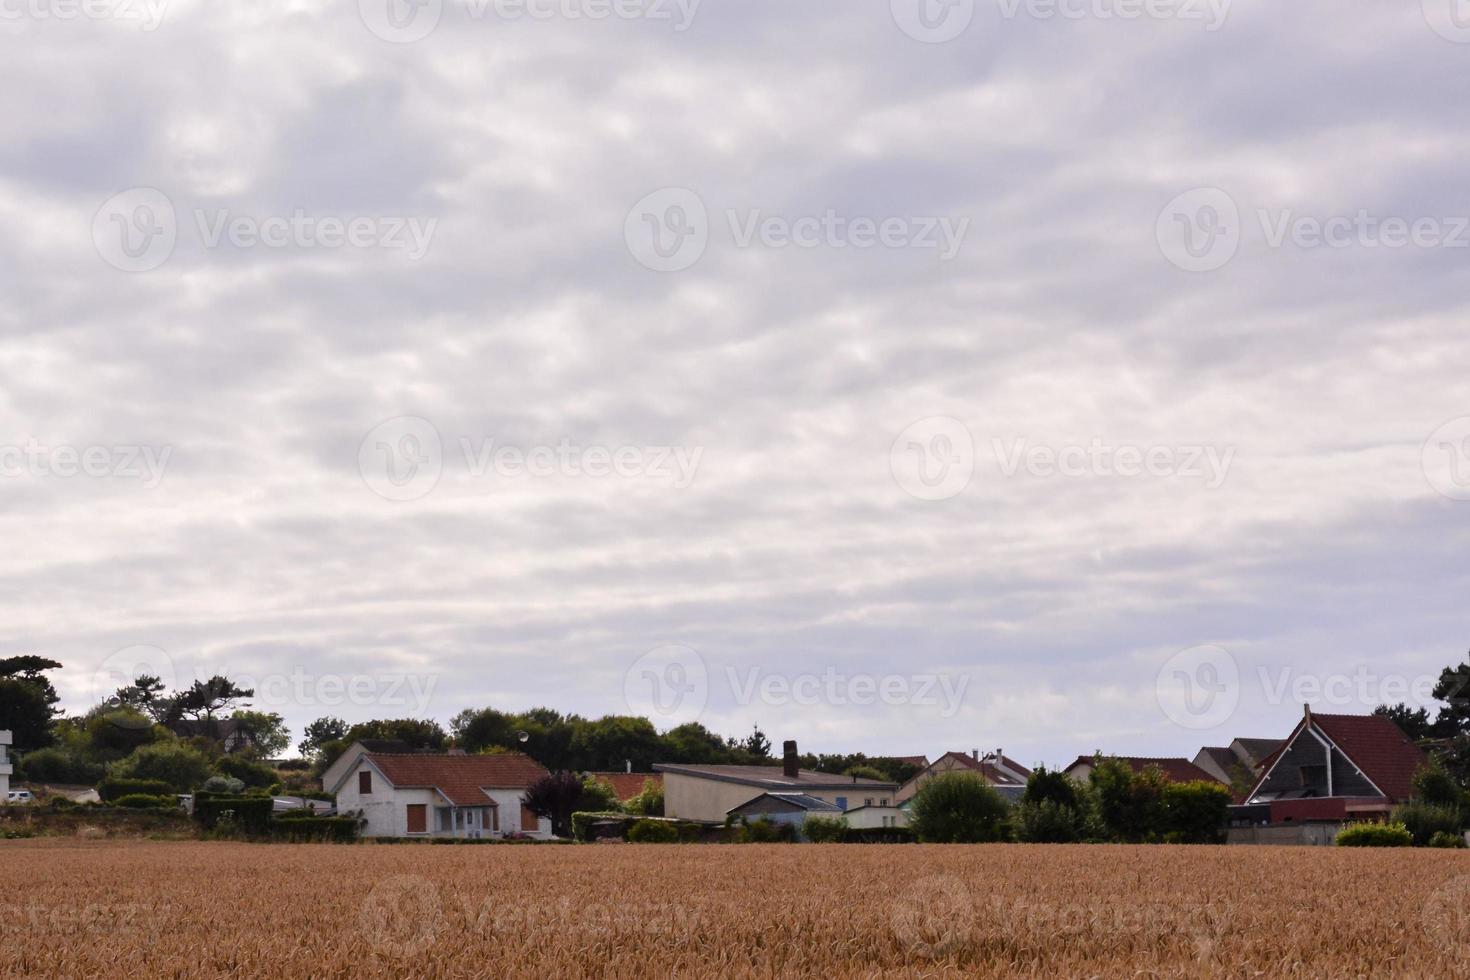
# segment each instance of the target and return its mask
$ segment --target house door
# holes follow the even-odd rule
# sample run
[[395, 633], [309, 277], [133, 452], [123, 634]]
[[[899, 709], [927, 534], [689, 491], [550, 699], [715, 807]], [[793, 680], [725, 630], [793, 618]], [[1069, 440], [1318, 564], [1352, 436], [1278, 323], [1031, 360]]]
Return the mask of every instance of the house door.
[[407, 834], [427, 834], [427, 804], [409, 804], [407, 808]]

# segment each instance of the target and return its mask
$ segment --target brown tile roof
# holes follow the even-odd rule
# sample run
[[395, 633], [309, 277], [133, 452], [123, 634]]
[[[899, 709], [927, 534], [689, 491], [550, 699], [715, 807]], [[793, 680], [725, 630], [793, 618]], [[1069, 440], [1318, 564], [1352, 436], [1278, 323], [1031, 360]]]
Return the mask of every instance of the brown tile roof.
[[[1187, 759], [1181, 758], [1115, 757], [1106, 756], [1104, 758], [1117, 758], [1128, 764], [1135, 773], [1141, 773], [1148, 768], [1155, 767], [1161, 770], [1169, 781], [1175, 783], [1183, 783], [1196, 781], [1221, 782], [1217, 777]], [[1091, 765], [1094, 761], [1092, 756], [1080, 756], [1067, 770], [1081, 764]]]
[[610, 783], [620, 802], [626, 801], [641, 794], [646, 780], [652, 780], [661, 788], [664, 777], [659, 773], [591, 772], [585, 775]]
[[434, 788], [456, 806], [477, 806], [492, 805], [484, 789], [523, 789], [548, 772], [540, 764], [521, 753], [507, 752], [484, 755], [454, 755], [365, 753], [364, 758], [371, 762], [395, 788]]
[[1388, 796], [1397, 802], [1413, 797], [1413, 776], [1428, 760], [1423, 751], [1411, 742], [1394, 722], [1382, 716], [1323, 715], [1314, 712], [1311, 717], [1324, 734], [1342, 750], [1353, 764]]
[[721, 781], [777, 789], [794, 787], [838, 789], [844, 787], [857, 787], [898, 789], [895, 783], [799, 769], [796, 779], [786, 777], [781, 766], [698, 765], [654, 764], [655, 770], [665, 774], [680, 774]]
[[[1022, 781], [1000, 770], [990, 763], [974, 759], [971, 755], [961, 752], [950, 752], [940, 759], [949, 758], [959, 762], [967, 768], [980, 774], [989, 782], [994, 785], [1021, 785]], [[1029, 770], [1021, 770], [1026, 771], [1029, 775]]]

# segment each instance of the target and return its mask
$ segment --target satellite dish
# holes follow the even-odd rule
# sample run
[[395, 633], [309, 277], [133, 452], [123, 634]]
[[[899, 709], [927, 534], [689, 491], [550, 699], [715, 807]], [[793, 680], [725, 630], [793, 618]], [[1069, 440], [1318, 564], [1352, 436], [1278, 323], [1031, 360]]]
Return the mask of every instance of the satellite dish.
[[518, 738], [519, 742], [523, 743], [527, 743], [529, 740], [529, 733], [524, 731], [518, 732]]

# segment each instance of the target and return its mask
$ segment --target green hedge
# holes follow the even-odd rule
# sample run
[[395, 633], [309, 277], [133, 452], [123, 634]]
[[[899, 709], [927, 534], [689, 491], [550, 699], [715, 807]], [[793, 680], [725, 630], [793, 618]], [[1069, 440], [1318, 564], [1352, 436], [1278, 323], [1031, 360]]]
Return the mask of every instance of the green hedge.
[[132, 809], [165, 808], [171, 809], [179, 807], [177, 797], [173, 795], [155, 795], [139, 793], [132, 793], [118, 798], [112, 802], [114, 806]]
[[843, 841], [848, 828], [845, 817], [828, 817], [812, 815], [806, 818], [803, 824], [802, 833], [811, 843], [839, 843]]
[[359, 839], [360, 821], [352, 817], [314, 817], [284, 816], [269, 820], [270, 837], [274, 840], [298, 843], [304, 842], [351, 843]]
[[883, 843], [917, 843], [917, 836], [911, 828], [903, 826], [892, 827], [848, 828], [843, 837], [843, 842], [864, 844]]
[[1463, 849], [1468, 846], [1462, 833], [1452, 833], [1441, 831], [1433, 834], [1428, 843], [1428, 847], [1437, 848]]
[[98, 794], [104, 802], [112, 803], [125, 796], [139, 794], [155, 796], [173, 795], [173, 790], [169, 783], [162, 780], [113, 777], [104, 780], [98, 787]]
[[193, 817], [206, 832], [216, 830], [222, 821], [237, 827], [248, 836], [265, 836], [269, 833], [274, 804], [270, 797], [221, 796], [201, 794], [195, 794]]
[[629, 842], [638, 843], [670, 844], [679, 842], [680, 836], [678, 828], [669, 822], [647, 819], [638, 819], [627, 829], [626, 838]]
[[574, 839], [580, 842], [586, 842], [588, 829], [592, 823], [604, 820], [614, 819], [631, 822], [627, 814], [615, 812], [605, 812], [579, 811], [570, 815]]
[[1387, 824], [1365, 823], [1351, 826], [1344, 829], [1337, 835], [1335, 842], [1338, 846], [1365, 847], [1408, 847], [1413, 845], [1413, 838], [1409, 830], [1402, 824], [1392, 823]]

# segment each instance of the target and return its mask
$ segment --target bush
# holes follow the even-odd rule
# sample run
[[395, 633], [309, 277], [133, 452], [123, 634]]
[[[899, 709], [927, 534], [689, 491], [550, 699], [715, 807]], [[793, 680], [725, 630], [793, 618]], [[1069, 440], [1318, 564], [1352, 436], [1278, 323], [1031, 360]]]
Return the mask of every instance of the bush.
[[848, 825], [844, 817], [827, 817], [814, 815], [806, 818], [802, 828], [803, 835], [812, 843], [839, 843], [844, 841]]
[[132, 793], [123, 796], [113, 801], [113, 805], [125, 808], [137, 809], [160, 808], [178, 808], [178, 799], [172, 795], [153, 795], [138, 793]]
[[764, 816], [754, 821], [747, 821], [742, 824], [736, 838], [738, 843], [795, 843], [798, 835], [796, 825], [789, 823], [778, 823]]
[[167, 783], [172, 792], [191, 793], [212, 775], [209, 757], [192, 747], [177, 742], [161, 742], [144, 746], [125, 759], [115, 764], [111, 773], [113, 777], [140, 779], [156, 779]]
[[844, 843], [867, 844], [900, 843], [917, 843], [917, 838], [912, 828], [901, 826], [885, 827], [848, 828], [843, 835]]
[[238, 780], [247, 788], [269, 788], [278, 782], [278, 777], [275, 771], [267, 765], [236, 755], [224, 755], [214, 765], [214, 770], [218, 774]]
[[641, 819], [634, 822], [627, 831], [627, 840], [633, 843], [645, 843], [660, 844], [677, 843], [679, 839], [679, 832], [674, 825], [661, 821], [646, 819]]
[[624, 803], [624, 808], [628, 813], [644, 816], [664, 816], [664, 793], [661, 783], [651, 778], [645, 780], [641, 792]]
[[223, 795], [239, 795], [243, 793], [245, 785], [241, 780], [228, 776], [216, 775], [207, 779], [201, 788], [201, 792]]
[[1392, 813], [1391, 820], [1407, 828], [1412, 837], [1414, 846], [1419, 847], [1428, 846], [1431, 838], [1437, 833], [1457, 834], [1461, 826], [1460, 812], [1456, 808], [1420, 803], [1410, 803], [1395, 808]]
[[360, 820], [352, 817], [313, 817], [308, 814], [302, 815], [293, 812], [269, 821], [270, 837], [274, 840], [296, 843], [309, 842], [340, 843], [351, 843], [358, 839], [360, 831]]
[[1190, 844], [1223, 844], [1228, 836], [1229, 808], [1232, 800], [1230, 790], [1222, 784], [1202, 780], [1183, 784], [1170, 784], [1164, 788], [1162, 800], [1164, 829], [1167, 839], [1171, 842]]
[[250, 836], [264, 836], [269, 832], [274, 804], [269, 797], [197, 795], [194, 802], [193, 817], [205, 831], [236, 829]]
[[1468, 847], [1463, 834], [1440, 831], [1433, 834], [1428, 843], [1428, 847], [1435, 848], [1462, 849]]
[[1077, 786], [1065, 773], [1040, 766], [1029, 777], [1021, 799], [1021, 803], [1040, 803], [1048, 801], [1075, 811], [1080, 810]]
[[1393, 823], [1386, 824], [1364, 823], [1347, 827], [1338, 834], [1335, 840], [1336, 846], [1353, 847], [1412, 847], [1413, 839], [1408, 829], [1401, 824]]
[[94, 786], [103, 778], [106, 772], [102, 765], [90, 762], [63, 749], [52, 747], [29, 752], [16, 763], [16, 773], [18, 780], [32, 783]]
[[1009, 805], [1001, 795], [981, 777], [968, 772], [950, 772], [938, 775], [923, 783], [912, 800], [910, 823], [920, 839], [927, 843], [978, 843], [1000, 841], [1006, 839]]
[[98, 787], [99, 796], [105, 802], [111, 803], [127, 795], [143, 795], [162, 796], [172, 792], [171, 786], [162, 780], [114, 778], [105, 779]]
[[1414, 797], [1416, 802], [1451, 808], [1459, 808], [1463, 798], [1463, 792], [1453, 776], [1439, 763], [1433, 762], [1418, 770], [1413, 777]]
[[1024, 843], [1074, 843], [1082, 840], [1084, 832], [1082, 814], [1075, 807], [1061, 804], [1052, 799], [1030, 801], [1024, 800], [1014, 810], [1013, 827], [1015, 839]]

